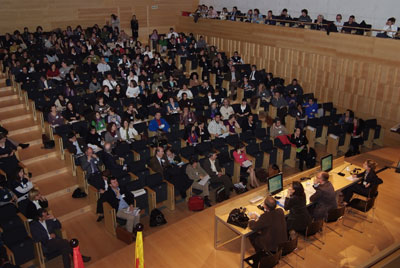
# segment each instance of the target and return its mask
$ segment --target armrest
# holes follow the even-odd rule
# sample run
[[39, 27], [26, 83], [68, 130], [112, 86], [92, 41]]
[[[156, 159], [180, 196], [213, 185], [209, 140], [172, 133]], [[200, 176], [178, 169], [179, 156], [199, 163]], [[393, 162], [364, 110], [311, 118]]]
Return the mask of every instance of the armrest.
[[149, 212], [150, 212], [154, 209], [156, 208], [156, 195], [155, 191], [153, 191], [150, 187], [146, 186], [143, 188], [147, 191], [148, 195], [148, 200]]
[[168, 194], [167, 206], [170, 210], [174, 210], [175, 208], [175, 196], [174, 185], [169, 182], [165, 180], [163, 180], [167, 185], [167, 196]]
[[158, 173], [151, 168], [152, 167], [148, 167], [149, 171], [150, 171], [150, 175]]
[[120, 166], [124, 165], [124, 163], [125, 159], [121, 157], [119, 157], [117, 161], [116, 159], [117, 164], [122, 165]]
[[23, 221], [25, 229], [29, 236], [31, 236], [30, 228], [28, 220], [20, 211], [18, 214], [17, 212], [17, 214], [22, 221]]
[[181, 157], [182, 162], [189, 163], [189, 160], [182, 156]]
[[5, 176], [3, 177], [7, 177], [6, 173], [1, 169], [0, 170], [0, 175]]
[[15, 258], [13, 252], [5, 245], [3, 245], [6, 251], [7, 257], [10, 262], [10, 263], [15, 265]]
[[138, 176], [131, 172], [128, 172], [128, 174], [129, 174], [132, 181], [138, 180]]

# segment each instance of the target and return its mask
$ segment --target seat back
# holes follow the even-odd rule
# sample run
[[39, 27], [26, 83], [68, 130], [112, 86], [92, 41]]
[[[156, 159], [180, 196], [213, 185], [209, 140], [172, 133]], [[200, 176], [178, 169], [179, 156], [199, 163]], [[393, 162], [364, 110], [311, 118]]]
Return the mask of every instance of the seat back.
[[285, 256], [289, 254], [294, 251], [297, 247], [298, 241], [298, 237], [294, 238], [296, 239], [286, 241], [286, 242], [279, 244], [279, 248], [283, 249], [282, 250], [282, 256]]
[[323, 224], [323, 220], [316, 220], [318, 221], [313, 221], [308, 225], [306, 229], [305, 236], [306, 238], [310, 236], [312, 236], [319, 232], [322, 228]]
[[282, 254], [282, 250], [280, 248], [275, 254], [262, 256], [259, 263], [259, 268], [271, 268], [276, 266], [279, 262], [279, 260]]
[[346, 207], [344, 205], [343, 207], [335, 208], [337, 209], [332, 209], [328, 211], [328, 215], [326, 221], [327, 222], [335, 222], [344, 216]]
[[105, 227], [106, 231], [115, 236], [116, 234], [116, 212], [114, 208], [107, 202], [104, 202], [103, 205], [103, 210], [105, 223]]

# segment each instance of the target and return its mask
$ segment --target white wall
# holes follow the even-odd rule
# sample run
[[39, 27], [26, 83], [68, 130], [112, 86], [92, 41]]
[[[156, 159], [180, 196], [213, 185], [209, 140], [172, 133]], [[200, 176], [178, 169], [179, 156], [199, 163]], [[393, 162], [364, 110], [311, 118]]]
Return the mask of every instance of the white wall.
[[363, 19], [374, 28], [381, 29], [385, 25], [386, 21], [389, 17], [395, 17], [397, 20], [396, 25], [399, 25], [400, 21], [400, 0], [382, 0], [378, 1], [374, 0], [263, 0], [200, 0], [200, 4], [211, 5], [218, 11], [225, 7], [227, 7], [230, 12], [233, 6], [237, 6], [240, 11], [245, 13], [250, 9], [258, 8], [262, 14], [266, 14], [268, 10], [272, 10], [275, 15], [279, 15], [283, 8], [287, 8], [289, 13], [293, 17], [299, 17], [303, 8], [308, 9], [310, 17], [314, 20], [321, 13], [327, 20], [335, 20], [336, 14], [341, 13], [343, 17], [343, 21], [347, 21], [350, 15], [355, 15], [356, 19], [356, 22], [360, 23]]

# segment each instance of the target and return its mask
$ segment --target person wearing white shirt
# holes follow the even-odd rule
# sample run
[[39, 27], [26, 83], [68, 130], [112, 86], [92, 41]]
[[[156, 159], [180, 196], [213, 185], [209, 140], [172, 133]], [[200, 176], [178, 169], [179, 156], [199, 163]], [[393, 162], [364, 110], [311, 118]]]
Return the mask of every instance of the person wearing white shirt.
[[100, 64], [99, 62], [97, 66], [98, 72], [99, 72], [103, 74], [106, 72], [110, 71], [111, 69], [110, 65], [107, 63], [106, 62], [104, 57], [101, 57], [101, 59]]
[[385, 26], [384, 25], [383, 30], [382, 32], [377, 34], [376, 36], [378, 37], [387, 38], [394, 38], [395, 34], [396, 35], [398, 28], [394, 25], [396, 20], [394, 17], [392, 17], [388, 19]]
[[153, 55], [152, 51], [151, 51], [149, 46], [147, 46], [149, 45], [145, 46], [145, 53], [144, 51], [143, 55], [147, 55], [150, 59], [153, 59]]
[[223, 105], [220, 109], [221, 117], [222, 115], [222, 120], [228, 120], [230, 115], [231, 115], [235, 113], [232, 107], [229, 103], [229, 100], [225, 99], [224, 98]]
[[177, 95], [177, 98], [180, 99], [182, 98], [182, 94], [186, 93], [188, 99], [193, 99], [193, 93], [186, 87], [188, 86], [184, 84], [182, 89], [180, 90], [179, 91]]
[[114, 88], [117, 86], [117, 82], [113, 79], [111, 74], [108, 74], [106, 79], [104, 80], [102, 84], [103, 86], [107, 86], [110, 90], [110, 91], [115, 89]]
[[137, 84], [134, 80], [131, 80], [128, 87], [126, 91], [126, 96], [129, 98], [137, 98], [140, 93], [140, 90]]
[[338, 32], [341, 32], [343, 24], [344, 24], [342, 20], [342, 16], [341, 14], [337, 14], [336, 17], [336, 21], [334, 23], [336, 27]]
[[209, 133], [214, 136], [219, 137], [226, 133], [227, 131], [226, 127], [221, 120], [221, 116], [220, 114], [216, 114], [213, 120], [209, 123], [208, 128]]
[[139, 83], [138, 78], [138, 76], [131, 70], [129, 73], [128, 77], [127, 78], [128, 85], [129, 85], [131, 81], [135, 81], [137, 85]]
[[134, 137], [138, 135], [138, 134], [137, 130], [133, 127], [133, 121], [129, 123], [129, 121], [125, 119], [123, 120], [123, 124], [119, 130], [120, 132], [121, 139], [124, 141], [128, 141], [134, 139]]
[[174, 30], [173, 28], [170, 28], [170, 32], [167, 34], [167, 38], [170, 39], [172, 38], [170, 37], [174, 37], [177, 38], [178, 36], [178, 35]]

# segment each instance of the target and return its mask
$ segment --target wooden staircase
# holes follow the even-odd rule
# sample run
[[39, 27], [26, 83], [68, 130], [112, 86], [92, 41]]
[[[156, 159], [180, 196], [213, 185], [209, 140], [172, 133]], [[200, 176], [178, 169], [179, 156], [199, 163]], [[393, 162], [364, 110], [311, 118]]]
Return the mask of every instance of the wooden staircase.
[[81, 214], [90, 211], [90, 206], [87, 198], [77, 199], [72, 199], [72, 192], [78, 187], [77, 178], [72, 175], [71, 169], [61, 157], [57, 148], [49, 149], [44, 149], [42, 142], [42, 135], [44, 131], [39, 120], [33, 112], [33, 108], [25, 98], [24, 93], [19, 91], [16, 84], [13, 86], [6, 86], [6, 77], [2, 72], [0, 75], [0, 124], [9, 131], [8, 137], [19, 143], [28, 143], [31, 145], [26, 149], [18, 149], [18, 155], [19, 159], [28, 169], [33, 175], [32, 179], [34, 184], [49, 201], [49, 207], [57, 218], [62, 222]]

